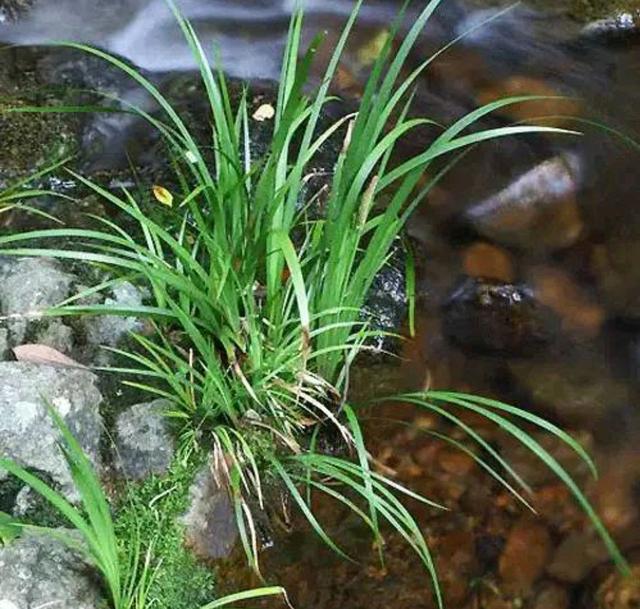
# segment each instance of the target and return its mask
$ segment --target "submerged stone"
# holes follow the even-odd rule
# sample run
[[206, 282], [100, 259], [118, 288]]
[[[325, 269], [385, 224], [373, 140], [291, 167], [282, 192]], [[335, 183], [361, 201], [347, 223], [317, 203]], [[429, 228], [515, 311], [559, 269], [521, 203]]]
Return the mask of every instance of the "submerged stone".
[[632, 236], [628, 238], [624, 237], [613, 236], [610, 240], [594, 249], [592, 259], [592, 267], [596, 277], [597, 286], [603, 301], [614, 316], [625, 318], [636, 319], [640, 318], [640, 266], [637, 262], [640, 258], [640, 240]]
[[485, 352], [518, 355], [530, 355], [552, 339], [557, 322], [551, 313], [537, 301], [532, 291], [526, 286], [499, 282], [494, 280], [478, 278], [467, 278], [458, 284], [443, 307], [443, 331], [448, 338], [463, 348]]
[[213, 559], [220, 559], [228, 557], [236, 542], [238, 534], [233, 506], [227, 490], [218, 485], [213, 472], [213, 462], [211, 459], [198, 474], [190, 490], [190, 506], [180, 521], [185, 527], [186, 543], [200, 558]]
[[504, 189], [465, 211], [465, 218], [478, 233], [491, 240], [506, 246], [519, 248], [529, 251], [552, 251], [568, 247], [576, 242], [583, 232], [583, 225], [576, 197], [580, 179], [580, 160], [574, 155], [561, 155], [543, 162], [522, 175]]

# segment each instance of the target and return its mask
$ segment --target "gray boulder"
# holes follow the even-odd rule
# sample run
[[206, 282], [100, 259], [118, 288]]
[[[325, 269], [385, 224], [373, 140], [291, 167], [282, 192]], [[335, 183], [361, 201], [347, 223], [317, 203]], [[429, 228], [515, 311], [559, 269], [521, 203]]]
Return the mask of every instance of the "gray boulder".
[[4, 360], [7, 356], [9, 347], [8, 330], [5, 328], [0, 328], [0, 360]]
[[31, 257], [12, 260], [3, 264], [0, 268], [0, 307], [3, 314], [16, 317], [11, 319], [9, 325], [14, 344], [20, 344], [25, 337], [30, 317], [60, 303], [69, 295], [71, 286], [76, 277], [61, 270], [60, 266], [56, 261], [42, 258]]
[[[123, 337], [130, 332], [141, 330], [141, 322], [134, 317], [126, 317], [109, 315], [88, 318], [86, 325], [88, 342], [95, 345], [101, 345], [116, 346]], [[123, 282], [112, 290], [112, 297], [105, 299], [104, 304], [116, 307], [133, 307], [141, 305], [143, 296], [139, 289], [128, 282]]]
[[80, 554], [71, 550], [62, 542], [44, 534], [27, 534], [6, 547], [0, 548], [0, 609], [35, 609], [49, 607], [63, 609], [97, 609], [102, 606], [96, 578]]
[[76, 495], [71, 476], [64, 459], [57, 445], [60, 436], [46, 409], [45, 399], [59, 412], [94, 464], [98, 462], [102, 421], [99, 410], [102, 397], [96, 385], [97, 377], [88, 370], [77, 368], [65, 368], [22, 362], [0, 362], [0, 455], [13, 459], [23, 466], [45, 472], [57, 483], [68, 497], [75, 499]]
[[133, 406], [118, 416], [116, 423], [116, 460], [119, 470], [128, 478], [139, 480], [151, 475], [161, 475], [166, 473], [171, 463], [174, 453], [174, 444], [173, 439], [168, 430], [166, 418], [162, 411], [169, 403], [165, 400], [159, 399], [151, 402], [138, 404]]

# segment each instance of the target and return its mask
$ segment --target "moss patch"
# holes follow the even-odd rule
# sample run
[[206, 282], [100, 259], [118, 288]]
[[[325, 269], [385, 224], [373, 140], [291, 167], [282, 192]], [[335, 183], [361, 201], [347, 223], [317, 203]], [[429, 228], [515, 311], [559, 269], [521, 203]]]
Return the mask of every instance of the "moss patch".
[[152, 477], [138, 485], [126, 487], [123, 503], [116, 515], [115, 523], [117, 536], [122, 542], [123, 555], [134, 541], [136, 530], [140, 531], [143, 548], [152, 547], [155, 559], [160, 561], [156, 578], [151, 588], [147, 605], [159, 609], [194, 609], [214, 599], [214, 576], [212, 570], [201, 564], [184, 546], [184, 531], [177, 519], [187, 510], [189, 490], [200, 460], [187, 464], [177, 459], [166, 477]]

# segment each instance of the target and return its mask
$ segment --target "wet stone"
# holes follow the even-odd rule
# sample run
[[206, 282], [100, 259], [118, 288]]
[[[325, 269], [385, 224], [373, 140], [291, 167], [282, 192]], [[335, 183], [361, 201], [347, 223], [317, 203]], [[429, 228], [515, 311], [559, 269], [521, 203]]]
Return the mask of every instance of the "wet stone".
[[501, 109], [499, 112], [517, 121], [526, 122], [541, 116], [551, 117], [544, 125], [559, 127], [567, 126], [566, 123], [571, 123], [565, 117], [573, 117], [580, 116], [582, 112], [578, 102], [572, 99], [562, 98], [562, 93], [543, 80], [523, 75], [514, 75], [503, 80], [481, 89], [478, 96], [478, 101], [482, 105], [505, 98], [524, 95], [535, 95], [547, 98], [520, 104], [513, 104]]
[[575, 243], [581, 235], [584, 229], [576, 197], [580, 181], [581, 163], [577, 156], [567, 154], [549, 159], [529, 170], [501, 191], [470, 207], [465, 213], [465, 218], [478, 233], [488, 239], [504, 246], [520, 248], [530, 252], [550, 252], [568, 247]]
[[27, 13], [33, 4], [34, 0], [0, 0], [0, 24], [19, 19], [22, 16]]
[[531, 606], [532, 609], [568, 609], [571, 601], [570, 596], [566, 588], [556, 583], [550, 582], [541, 585], [537, 592], [534, 600]]
[[577, 283], [569, 274], [560, 269], [547, 266], [541, 266], [533, 269], [532, 274], [532, 284], [539, 301], [555, 312], [562, 321], [562, 328], [570, 332], [591, 337], [595, 336], [599, 333], [606, 316], [605, 310], [594, 301], [582, 286]]
[[598, 289], [603, 300], [613, 315], [625, 318], [640, 319], [640, 266], [637, 262], [640, 258], [640, 241], [637, 237], [628, 239], [614, 237], [602, 246], [595, 247], [592, 259], [592, 265]]
[[590, 12], [600, 14], [600, 18], [594, 20], [585, 25], [581, 33], [583, 38], [610, 43], [625, 42], [640, 36], [640, 2], [636, 0], [624, 0], [606, 3], [601, 0], [581, 0], [587, 4], [598, 4], [602, 5], [598, 11], [597, 7]]
[[[402, 245], [399, 240], [392, 248], [391, 255], [387, 262], [375, 277], [369, 290], [363, 310], [363, 316], [369, 319], [373, 330], [385, 332], [395, 332], [401, 326], [406, 314], [406, 302], [405, 263]], [[393, 349], [395, 341], [390, 337], [379, 336], [369, 339], [370, 345], [377, 351]]]
[[526, 286], [498, 282], [493, 280], [474, 278], [467, 278], [458, 284], [445, 304], [443, 312], [443, 329], [447, 337], [462, 348], [484, 352], [518, 355], [530, 355], [550, 341], [554, 334], [557, 322], [552, 314], [537, 301], [532, 291]]
[[465, 274], [472, 277], [483, 278], [488, 278], [505, 282], [513, 282], [515, 275], [514, 267], [512, 259], [509, 253], [504, 249], [488, 243], [479, 241], [473, 244], [466, 249], [463, 254], [463, 266]]
[[198, 474], [190, 490], [190, 506], [180, 521], [185, 527], [186, 543], [200, 558], [211, 559], [220, 559], [228, 557], [236, 542], [238, 535], [233, 506], [230, 498], [226, 489], [220, 487], [215, 479], [212, 469], [213, 465], [210, 461]]
[[569, 583], [577, 583], [584, 579], [595, 566], [608, 559], [608, 553], [597, 534], [592, 531], [575, 532], [566, 537], [555, 550], [546, 568], [548, 574], [559, 581]]
[[552, 361], [547, 359], [537, 358], [530, 360], [513, 360], [508, 363], [509, 370], [519, 386], [527, 391], [530, 396], [530, 403], [538, 409], [552, 414], [563, 422], [592, 429], [598, 426], [608, 414], [625, 407], [631, 402], [630, 388], [623, 382], [612, 377], [607, 368], [607, 363], [597, 356], [575, 356], [556, 358]]
[[545, 525], [527, 518], [522, 518], [511, 530], [507, 539], [505, 547], [499, 561], [499, 572], [506, 590], [516, 594], [521, 594], [529, 591], [538, 578], [543, 574], [547, 560], [552, 548], [550, 535]]
[[596, 592], [593, 600], [593, 604], [588, 606], [588, 609], [637, 609], [640, 605], [640, 564], [631, 565], [631, 574], [627, 577], [617, 572], [611, 573], [599, 586]]

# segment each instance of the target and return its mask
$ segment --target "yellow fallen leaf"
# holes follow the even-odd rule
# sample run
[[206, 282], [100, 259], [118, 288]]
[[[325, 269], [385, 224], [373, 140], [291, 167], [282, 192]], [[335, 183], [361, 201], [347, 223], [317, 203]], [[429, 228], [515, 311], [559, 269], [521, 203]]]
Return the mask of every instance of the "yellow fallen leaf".
[[384, 48], [390, 36], [390, 32], [387, 30], [381, 30], [371, 39], [368, 42], [358, 49], [357, 54], [358, 63], [359, 63], [361, 67], [368, 67], [374, 63]]
[[261, 122], [267, 120], [271, 120], [275, 115], [275, 110], [272, 105], [267, 103], [268, 104], [263, 104], [256, 110], [252, 116], [254, 120]]
[[166, 206], [172, 207], [173, 203], [173, 196], [170, 191], [163, 187], [155, 184], [152, 188], [153, 194], [157, 201]]

